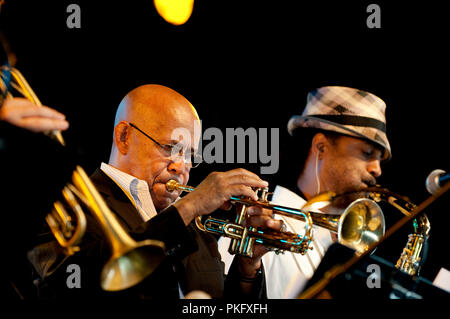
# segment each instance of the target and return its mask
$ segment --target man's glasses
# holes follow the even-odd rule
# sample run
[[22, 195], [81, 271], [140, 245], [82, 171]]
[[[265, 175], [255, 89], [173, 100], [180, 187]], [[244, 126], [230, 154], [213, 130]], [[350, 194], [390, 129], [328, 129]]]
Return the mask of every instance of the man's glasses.
[[183, 157], [185, 164], [191, 164], [192, 168], [198, 167], [202, 160], [201, 154], [193, 153], [190, 150], [184, 151], [182, 147], [178, 144], [174, 145], [170, 144], [161, 144], [146, 133], [140, 129], [135, 125], [133, 123], [129, 123], [129, 125], [137, 130], [161, 148], [166, 157], [171, 157], [175, 155], [178, 157]]

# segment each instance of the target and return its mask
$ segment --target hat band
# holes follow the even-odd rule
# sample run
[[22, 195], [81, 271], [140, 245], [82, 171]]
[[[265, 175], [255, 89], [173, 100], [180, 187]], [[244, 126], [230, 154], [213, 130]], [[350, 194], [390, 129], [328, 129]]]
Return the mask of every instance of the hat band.
[[332, 122], [343, 125], [347, 125], [367, 127], [371, 127], [383, 131], [381, 132], [386, 132], [386, 125], [382, 122], [373, 118], [359, 116], [347, 115], [316, 115], [312, 114], [308, 116], [326, 120]]

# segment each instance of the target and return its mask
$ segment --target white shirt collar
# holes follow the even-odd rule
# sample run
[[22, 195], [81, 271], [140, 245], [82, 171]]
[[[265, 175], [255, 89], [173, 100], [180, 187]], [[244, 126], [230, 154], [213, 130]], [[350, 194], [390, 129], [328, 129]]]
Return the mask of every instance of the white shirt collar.
[[146, 221], [155, 216], [157, 213], [150, 195], [149, 188], [147, 182], [139, 179], [120, 170], [112, 166], [102, 162], [100, 169], [114, 181], [125, 193], [130, 200], [134, 205], [140, 214], [144, 221]]

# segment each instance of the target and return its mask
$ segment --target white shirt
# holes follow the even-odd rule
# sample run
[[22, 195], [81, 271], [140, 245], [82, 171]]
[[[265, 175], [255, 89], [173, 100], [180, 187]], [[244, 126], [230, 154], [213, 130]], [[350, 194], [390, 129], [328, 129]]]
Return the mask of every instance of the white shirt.
[[[331, 233], [326, 229], [317, 227], [313, 227], [313, 239], [310, 244], [314, 249], [308, 250], [305, 255], [285, 251], [283, 254], [276, 255], [276, 252], [268, 252], [262, 258], [264, 265], [268, 298], [273, 299], [287, 299], [296, 298], [303, 289], [307, 282], [313, 275], [325, 253], [327, 248], [332, 244]], [[281, 186], [276, 186], [271, 203], [299, 209], [307, 202], [295, 193]], [[304, 234], [305, 223], [299, 220], [279, 215], [274, 218], [283, 220], [286, 226], [286, 231], [300, 234]], [[228, 272], [233, 256], [228, 253], [228, 249], [230, 241], [229, 238], [222, 237], [219, 241], [219, 250], [225, 265], [226, 272]]]
[[133, 176], [121, 171], [114, 167], [105, 163], [101, 163], [100, 169], [107, 175], [122, 189], [141, 215], [143, 221], [147, 221], [151, 218], [157, 215], [156, 210], [152, 201], [148, 185], [146, 181], [137, 178]]

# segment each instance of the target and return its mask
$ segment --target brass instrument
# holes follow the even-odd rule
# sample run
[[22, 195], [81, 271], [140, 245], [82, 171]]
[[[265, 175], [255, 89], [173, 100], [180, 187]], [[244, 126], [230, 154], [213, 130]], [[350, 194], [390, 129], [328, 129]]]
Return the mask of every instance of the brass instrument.
[[430, 223], [426, 215], [424, 214], [413, 221], [414, 229], [414, 233], [408, 235], [407, 243], [402, 252], [400, 257], [397, 262], [395, 267], [412, 276], [419, 274], [423, 260], [424, 248], [427, 242], [429, 236], [429, 232], [431, 228]]
[[[153, 272], [165, 256], [165, 246], [163, 242], [156, 240], [146, 240], [139, 242], [135, 242], [124, 229], [109, 208], [83, 169], [78, 165], [72, 175], [72, 183], [67, 183], [62, 192], [65, 204], [61, 201], [56, 201], [51, 213], [46, 216], [46, 220], [54, 236], [60, 245], [64, 248], [67, 255], [71, 255], [80, 250], [78, 246], [86, 230], [86, 216], [77, 200], [80, 200], [90, 211], [101, 227], [110, 245], [113, 255], [103, 267], [100, 280], [102, 289], [109, 291], [116, 291], [125, 289], [137, 284]], [[37, 97], [25, 79], [17, 69], [7, 66], [3, 66], [1, 71], [8, 72], [11, 76], [10, 83], [5, 83], [2, 73], [1, 87], [6, 91], [9, 85], [38, 106], [42, 105]], [[60, 131], [52, 131], [47, 134], [64, 146], [65, 143]], [[12, 96], [9, 91], [7, 96]], [[71, 208], [66, 211], [65, 207]], [[74, 214], [73, 218], [70, 213]]]
[[[228, 237], [232, 239], [229, 249], [229, 253], [252, 257], [254, 242], [262, 244], [278, 252], [286, 250], [295, 253], [305, 254], [308, 249], [313, 249], [309, 245], [313, 238], [312, 231], [312, 225], [325, 228], [337, 234], [339, 242], [354, 249], [359, 253], [364, 252], [372, 243], [377, 241], [384, 234], [385, 226], [384, 217], [380, 208], [373, 200], [362, 198], [352, 202], [341, 215], [317, 213], [310, 211], [313, 207], [330, 203], [337, 195], [331, 192], [322, 193], [308, 201], [302, 209], [298, 209], [271, 204], [266, 198], [269, 194], [267, 188], [255, 190], [259, 197], [258, 202], [247, 198], [231, 197], [230, 202], [237, 206], [237, 215], [234, 223], [209, 217], [202, 223], [201, 217], [195, 218], [195, 223], [200, 230]], [[249, 206], [256, 206], [272, 210], [277, 214], [305, 221], [305, 233], [301, 235], [288, 232], [278, 232], [270, 230], [263, 230], [252, 227], [245, 227], [246, 211]], [[176, 190], [190, 192], [196, 190], [192, 187], [183, 185], [173, 180], [166, 182], [166, 187], [169, 192]]]
[[[413, 224], [414, 232], [408, 236], [407, 242], [395, 266], [398, 269], [412, 276], [419, 275], [421, 264], [423, 261], [424, 248], [427, 243], [431, 226], [426, 214], [422, 214], [413, 220]], [[406, 198], [402, 198], [397, 194], [391, 192], [385, 189], [376, 189], [377, 192], [372, 194], [372, 198], [376, 201], [384, 200], [393, 206], [406, 216], [411, 216], [411, 212], [416, 209], [416, 205], [412, 203]]]
[[112, 255], [108, 262], [104, 265], [101, 274], [101, 286], [104, 290], [111, 291], [116, 291], [125, 289], [135, 285], [152, 273], [165, 257], [165, 246], [163, 242], [156, 240], [147, 240], [136, 242], [132, 239], [120, 224], [82, 168], [78, 166], [73, 175], [73, 181], [75, 185], [86, 198], [89, 204], [88, 207], [98, 221], [105, 235], [108, 240], [112, 251]]
[[[9, 83], [14, 89], [26, 98], [38, 106], [43, 106], [39, 99], [26, 80], [19, 70], [13, 67], [2, 66], [2, 72], [8, 72], [12, 77]], [[60, 131], [55, 130], [55, 131], [46, 132], [45, 134], [54, 139], [58, 141], [61, 145], [65, 146], [65, 142]], [[6, 90], [6, 84], [4, 84], [5, 88], [4, 89], [7, 93], [7, 97], [12, 97], [12, 94]]]
[[46, 216], [46, 221], [59, 245], [63, 247], [67, 256], [71, 256], [80, 250], [78, 245], [85, 233], [87, 224], [86, 217], [74, 194], [74, 191], [78, 193], [78, 198], [83, 198], [82, 195], [77, 192], [76, 188], [72, 185], [66, 185], [62, 192], [63, 197], [75, 215], [75, 219], [67, 211], [64, 204], [59, 200], [54, 203], [53, 206], [52, 212]]

